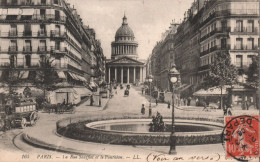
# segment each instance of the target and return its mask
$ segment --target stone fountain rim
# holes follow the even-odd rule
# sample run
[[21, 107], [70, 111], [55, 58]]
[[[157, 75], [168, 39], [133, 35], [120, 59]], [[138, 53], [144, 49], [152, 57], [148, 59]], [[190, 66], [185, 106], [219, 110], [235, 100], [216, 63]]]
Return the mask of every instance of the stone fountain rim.
[[[93, 128], [93, 126], [105, 124], [110, 123], [117, 123], [136, 122], [151, 122], [151, 119], [116, 119], [114, 120], [102, 120], [90, 122], [86, 124], [85, 125], [87, 129], [92, 130], [96, 132], [100, 132], [117, 134], [134, 135], [154, 135], [156, 136], [161, 135], [166, 136], [170, 136], [170, 132], [124, 132], [126, 131], [103, 130], [95, 128]], [[175, 119], [176, 124], [177, 123], [188, 124], [197, 124], [211, 126], [223, 128], [225, 126], [221, 123], [214, 122], [208, 121], [188, 120], [180, 119]], [[222, 129], [218, 130], [209, 131], [193, 132], [176, 132], [175, 135], [178, 136], [186, 136], [193, 135], [191, 136], [210, 135], [222, 134]], [[164, 122], [171, 122], [171, 119], [164, 119]]]

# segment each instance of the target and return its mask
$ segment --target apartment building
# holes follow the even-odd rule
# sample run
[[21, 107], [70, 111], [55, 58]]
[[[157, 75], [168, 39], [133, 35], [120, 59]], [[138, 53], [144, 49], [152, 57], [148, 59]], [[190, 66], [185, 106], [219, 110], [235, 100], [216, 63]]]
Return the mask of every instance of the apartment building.
[[[182, 86], [179, 90], [189, 95], [190, 95], [197, 90], [198, 86], [208, 74], [210, 65], [214, 60], [217, 53], [223, 51], [228, 52], [231, 58], [231, 63], [237, 67], [239, 72], [238, 78], [238, 82], [242, 83], [246, 83], [245, 69], [251, 64], [253, 56], [258, 55], [259, 51], [259, 0], [197, 0], [193, 2], [191, 6], [185, 14], [182, 23], [178, 26], [177, 31], [174, 35], [174, 45], [173, 50], [176, 67], [181, 73], [181, 78]], [[249, 98], [255, 101], [255, 91], [242, 86], [241, 84], [233, 87], [232, 98], [234, 104], [242, 103]], [[161, 57], [156, 57], [158, 62], [160, 62]], [[163, 61], [161, 65], [168, 63]], [[157, 52], [160, 53], [162, 49]], [[158, 75], [155, 72], [154, 75]]]
[[[98, 45], [92, 33], [85, 29], [82, 20], [75, 9], [68, 3], [64, 0], [0, 0], [0, 47], [1, 51], [0, 58], [0, 70], [2, 73], [2, 79], [5, 78], [4, 73], [5, 69], [13, 69], [24, 72], [23, 79], [34, 79], [37, 75], [37, 71], [41, 68], [39, 63], [41, 59], [47, 57], [52, 59], [52, 66], [56, 69], [58, 77], [69, 87], [77, 88], [84, 87], [90, 83], [91, 78], [97, 77], [91, 71], [92, 63], [91, 61], [97, 57], [103, 59], [103, 52], [100, 44]], [[64, 99], [68, 102], [72, 102], [74, 97], [65, 97], [69, 92], [73, 96], [72, 91], [59, 90], [59, 93], [56, 93], [55, 101], [60, 102]], [[96, 50], [99, 49], [99, 54], [95, 53]], [[90, 54], [94, 52], [94, 57]], [[83, 91], [80, 95], [84, 95]]]

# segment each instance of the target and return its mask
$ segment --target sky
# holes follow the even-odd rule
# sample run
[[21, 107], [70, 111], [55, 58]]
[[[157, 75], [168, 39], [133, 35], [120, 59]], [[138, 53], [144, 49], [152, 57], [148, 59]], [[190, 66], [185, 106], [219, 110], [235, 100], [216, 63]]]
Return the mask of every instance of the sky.
[[140, 59], [147, 59], [152, 52], [153, 47], [156, 45], [156, 42], [161, 40], [161, 35], [165, 30], [169, 28], [170, 24], [173, 20], [178, 23], [184, 16], [184, 12], [188, 10], [194, 0], [66, 0], [75, 8], [82, 19], [84, 24], [89, 26], [90, 28], [94, 28], [96, 32], [96, 38], [101, 41], [101, 45], [103, 49], [104, 54], [107, 58], [111, 58], [111, 42], [114, 41], [115, 34], [117, 30], [122, 24], [122, 19], [125, 13], [127, 18], [128, 24], [133, 31], [135, 35], [135, 40], [139, 43], [138, 50], [138, 55]]

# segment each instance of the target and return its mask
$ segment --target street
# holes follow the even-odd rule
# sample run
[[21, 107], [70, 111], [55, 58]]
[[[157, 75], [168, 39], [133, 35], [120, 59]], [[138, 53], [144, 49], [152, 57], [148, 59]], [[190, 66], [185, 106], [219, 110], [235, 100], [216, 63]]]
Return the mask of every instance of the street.
[[[145, 116], [148, 116], [148, 111], [149, 103], [141, 93], [141, 91], [137, 91], [138, 88], [131, 87], [129, 96], [123, 96], [124, 90], [117, 90], [117, 94], [114, 94], [113, 98], [109, 99], [102, 99], [102, 107], [89, 106], [89, 100], [76, 108], [76, 112], [73, 114], [57, 114], [51, 113], [51, 114], [40, 112], [39, 113], [40, 118], [38, 123], [33, 127], [28, 127], [24, 129], [16, 128], [1, 134], [1, 155], [8, 155], [7, 152], [15, 152], [20, 157], [24, 154], [36, 155], [41, 154], [49, 154], [57, 156], [57, 159], [66, 154], [71, 150], [71, 152], [79, 151], [90, 155], [93, 154], [118, 155], [116, 153], [131, 155], [135, 155], [137, 153], [144, 156], [149, 154], [151, 152], [161, 152], [167, 154], [169, 147], [167, 146], [121, 146], [105, 144], [100, 144], [84, 142], [80, 142], [75, 140], [64, 138], [57, 135], [55, 131], [57, 121], [61, 119], [69, 117], [74, 118], [80, 116], [85, 116], [86, 118], [96, 116], [109, 116], [113, 115], [120, 116], [141, 116], [141, 105], [145, 104], [146, 111]], [[183, 107], [176, 109], [176, 117], [203, 118], [201, 117], [212, 119], [223, 118], [223, 114], [221, 110], [214, 110], [206, 112], [202, 111], [203, 108]], [[211, 153], [222, 152], [224, 157], [224, 151], [221, 144], [210, 144], [212, 145], [188, 146], [177, 146], [178, 155], [185, 155], [186, 149], [187, 149], [194, 154], [210, 153], [207, 148], [210, 147]], [[38, 147], [33, 146], [25, 142], [22, 138], [22, 133], [27, 134], [32, 139], [37, 139], [38, 142], [43, 142], [51, 147], [56, 147], [57, 151], [62, 151], [63, 153], [52, 150], [48, 150]], [[171, 117], [171, 109], [167, 109], [167, 104], [159, 103], [157, 107], [155, 103], [152, 103], [152, 111], [154, 115], [157, 111], [161, 113], [163, 117]], [[246, 113], [240, 110], [241, 111], [234, 111], [234, 114]], [[124, 149], [124, 153], [119, 151]], [[253, 113], [255, 112], [249, 111]]]

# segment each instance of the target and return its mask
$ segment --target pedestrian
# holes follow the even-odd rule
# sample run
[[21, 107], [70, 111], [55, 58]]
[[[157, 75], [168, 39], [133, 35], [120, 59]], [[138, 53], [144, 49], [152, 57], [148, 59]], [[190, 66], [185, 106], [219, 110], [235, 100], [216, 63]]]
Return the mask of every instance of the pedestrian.
[[99, 107], [101, 107], [101, 94], [99, 97]]
[[94, 103], [93, 96], [94, 95], [91, 95], [90, 98], [90, 106], [93, 106], [93, 101]]
[[156, 97], [155, 101], [156, 103], [156, 107], [158, 104], [158, 99]]
[[187, 106], [190, 106], [191, 101], [191, 97], [188, 97], [187, 102]]
[[245, 101], [245, 106], [246, 110], [249, 110], [249, 103], [247, 99]]
[[145, 113], [145, 108], [143, 103], [142, 105], [141, 112], [143, 116]]
[[199, 106], [199, 101], [197, 97], [195, 101], [196, 102], [196, 106]]
[[208, 111], [207, 106], [207, 104], [205, 100], [204, 99], [203, 104], [204, 107], [202, 111]]
[[144, 91], [144, 88], [142, 88], [142, 95]]
[[170, 110], [170, 102], [168, 100], [168, 107]]
[[184, 98], [183, 101], [184, 102], [184, 106], [186, 106], [186, 98]]
[[66, 101], [64, 98], [62, 105], [65, 105]]

